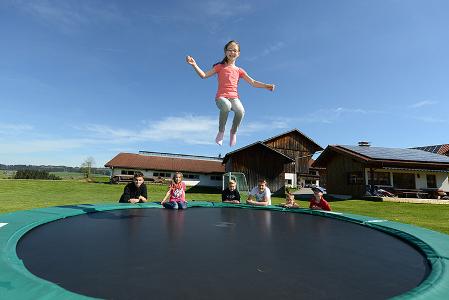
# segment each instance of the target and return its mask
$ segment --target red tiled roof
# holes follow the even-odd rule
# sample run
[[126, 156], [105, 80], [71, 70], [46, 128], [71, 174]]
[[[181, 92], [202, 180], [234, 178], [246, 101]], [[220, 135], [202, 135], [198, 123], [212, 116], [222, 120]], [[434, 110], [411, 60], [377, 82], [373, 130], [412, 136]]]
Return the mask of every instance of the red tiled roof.
[[449, 144], [440, 144], [442, 145], [424, 146], [411, 148], [413, 149], [417, 149], [438, 154], [445, 155], [449, 156]]
[[167, 157], [152, 156], [146, 155], [126, 153], [120, 153], [107, 163], [106, 162], [105, 167], [122, 168], [149, 170], [174, 171], [204, 173], [224, 173], [225, 169], [220, 161], [205, 160]]

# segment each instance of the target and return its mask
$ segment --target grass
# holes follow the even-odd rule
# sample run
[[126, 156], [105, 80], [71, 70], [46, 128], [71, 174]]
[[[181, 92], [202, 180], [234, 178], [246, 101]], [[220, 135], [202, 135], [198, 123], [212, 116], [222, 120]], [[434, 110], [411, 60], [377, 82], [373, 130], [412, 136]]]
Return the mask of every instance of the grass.
[[439, 204], [426, 204], [404, 203], [382, 202], [376, 202], [360, 200], [347, 200], [345, 201], [341, 201], [331, 202], [332, 209], [336, 211], [375, 217], [403, 223], [411, 224], [448, 234], [449, 234], [449, 205]]
[[0, 170], [0, 179], [7, 179], [13, 177], [15, 173], [15, 171], [5, 170]]
[[[124, 188], [123, 184], [118, 185], [104, 184], [104, 177], [97, 177], [95, 182], [87, 182], [83, 180], [59, 180], [55, 181], [45, 180], [16, 180], [0, 179], [0, 213], [4, 213], [43, 207], [89, 203], [106, 203], [117, 202]], [[449, 205], [414, 204], [408, 203], [375, 202], [359, 200], [331, 201], [332, 210], [336, 211], [363, 215], [416, 225], [444, 233], [449, 235]], [[210, 188], [200, 188], [194, 187], [187, 191], [187, 200], [220, 201], [221, 197], [219, 190]], [[148, 184], [148, 188], [150, 201], [161, 201], [167, 190], [167, 185]], [[284, 202], [284, 198], [273, 197], [271, 204], [275, 205]], [[299, 201], [300, 207], [308, 208], [308, 201]]]
[[[53, 174], [59, 177], [64, 180], [81, 180], [85, 178], [85, 177], [84, 173], [78, 172], [50, 172], [48, 173]], [[7, 170], [0, 170], [0, 179], [9, 179], [13, 178], [16, 172], [17, 171]], [[108, 182], [110, 177], [102, 174], [92, 174], [91, 176], [97, 181]]]

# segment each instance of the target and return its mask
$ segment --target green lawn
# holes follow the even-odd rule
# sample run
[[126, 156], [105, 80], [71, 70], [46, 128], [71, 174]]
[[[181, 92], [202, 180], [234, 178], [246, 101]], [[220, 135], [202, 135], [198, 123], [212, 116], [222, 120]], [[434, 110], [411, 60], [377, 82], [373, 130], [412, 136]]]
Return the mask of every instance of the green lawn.
[[0, 179], [7, 179], [13, 177], [15, 173], [15, 171], [4, 170], [0, 170]]
[[[0, 213], [50, 206], [91, 203], [106, 203], [117, 202], [125, 185], [114, 185], [102, 183], [90, 183], [79, 180], [59, 180], [55, 181], [37, 180], [16, 180], [0, 179]], [[334, 211], [344, 212], [363, 215], [411, 224], [419, 226], [449, 234], [449, 205], [411, 204], [406, 203], [374, 202], [358, 200], [335, 201], [330, 203]], [[221, 201], [220, 192], [214, 189], [202, 188], [193, 188], [187, 191], [187, 200]], [[167, 185], [160, 185], [148, 184], [150, 201], [161, 201], [167, 189]], [[273, 206], [283, 202], [283, 198], [273, 197], [272, 202]], [[308, 207], [307, 201], [299, 201], [300, 206], [304, 208]]]

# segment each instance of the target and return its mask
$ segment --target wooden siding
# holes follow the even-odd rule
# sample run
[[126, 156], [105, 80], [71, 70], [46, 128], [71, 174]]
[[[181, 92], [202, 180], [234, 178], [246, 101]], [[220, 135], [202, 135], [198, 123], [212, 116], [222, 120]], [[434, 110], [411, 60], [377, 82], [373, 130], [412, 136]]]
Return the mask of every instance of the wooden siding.
[[320, 180], [319, 178], [320, 182], [320, 186], [321, 186], [327, 189], [327, 175], [328, 177], [327, 173], [327, 169], [320, 169], [319, 172]]
[[[352, 159], [338, 154], [334, 154], [333, 158], [329, 162], [326, 169], [326, 188], [328, 193], [332, 194], [336, 194], [357, 196], [361, 196], [365, 194], [365, 171], [364, 173], [365, 166], [361, 163]], [[364, 179], [362, 184], [348, 184], [348, 174], [353, 172], [361, 172]]]
[[250, 189], [257, 185], [259, 179], [267, 179], [267, 185], [273, 193], [281, 194], [284, 192], [285, 182], [284, 166], [285, 162], [284, 158], [278, 154], [267, 149], [259, 148], [249, 148], [233, 154], [226, 163], [225, 168], [225, 172], [241, 172], [245, 174], [248, 184]]
[[295, 164], [286, 164], [284, 167], [284, 172], [289, 173], [309, 173], [309, 162], [313, 154], [316, 150], [311, 144], [309, 140], [293, 132], [292, 133], [284, 135], [264, 143], [268, 146], [273, 149], [274, 149], [295, 160]]

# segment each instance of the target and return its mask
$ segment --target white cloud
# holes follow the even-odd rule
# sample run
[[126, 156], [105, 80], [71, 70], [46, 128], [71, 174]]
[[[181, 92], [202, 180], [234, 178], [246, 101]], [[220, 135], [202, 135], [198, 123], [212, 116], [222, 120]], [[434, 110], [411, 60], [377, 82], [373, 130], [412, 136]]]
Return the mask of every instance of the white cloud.
[[71, 149], [80, 148], [89, 145], [94, 145], [97, 141], [90, 139], [23, 139], [25, 140], [7, 141], [1, 141], [0, 154], [7, 154], [11, 153], [16, 154], [32, 153], [49, 152], [57, 152], [66, 150]]
[[260, 132], [269, 132], [273, 130], [280, 129], [284, 129], [292, 127], [288, 125], [287, 119], [279, 120], [273, 119], [275, 120], [270, 120], [266, 122], [252, 122], [243, 124], [239, 130], [239, 134], [246, 135], [252, 135], [253, 133]]
[[254, 61], [269, 55], [282, 49], [286, 46], [286, 43], [282, 42], [283, 41], [279, 41], [276, 43], [272, 44], [266, 48], [264, 49], [258, 54], [254, 56], [246, 58], [246, 60], [253, 61]]
[[[157, 24], [176, 24], [183, 23], [199, 25], [205, 28], [209, 33], [213, 34], [226, 29], [230, 23], [237, 23], [242, 21], [244, 17], [254, 9], [252, 5], [235, 0], [225, 2], [218, 0], [212, 0], [210, 1], [193, 1], [185, 2], [185, 5], [179, 5], [171, 10], [169, 14], [163, 14], [156, 12], [147, 13], [143, 12], [143, 15], [147, 17], [153, 22]], [[226, 40], [226, 42], [233, 38]]]
[[[30, 125], [0, 124], [0, 154], [5, 156], [38, 154], [53, 155], [60, 153], [68, 153], [71, 149], [77, 152], [110, 152], [112, 148], [122, 152], [126, 149], [135, 149], [136, 145], [142, 145], [148, 142], [163, 143], [172, 143], [178, 146], [207, 145], [214, 145], [218, 124], [217, 117], [188, 114], [180, 116], [170, 116], [163, 119], [142, 122], [138, 124], [123, 124], [115, 126], [100, 124], [89, 124], [82, 126], [72, 127], [75, 131], [77, 137], [72, 138], [62, 137], [54, 137], [40, 134]], [[249, 136], [259, 133], [270, 132], [275, 129], [284, 129], [288, 127], [287, 120], [283, 119], [272, 119], [265, 122], [243, 122], [238, 134]], [[15, 131], [14, 138], [1, 132], [3, 130]], [[232, 112], [228, 118], [227, 132], [232, 124]]]
[[15, 135], [24, 132], [33, 130], [33, 126], [26, 124], [10, 124], [0, 123], [0, 134], [9, 135]]
[[[170, 116], [163, 119], [150, 122], [144, 122], [144, 125], [137, 126], [135, 130], [127, 128], [117, 128], [104, 125], [91, 124], [76, 128], [79, 130], [84, 131], [93, 138], [99, 140], [107, 140], [112, 143], [121, 144], [125, 144], [134, 141], [173, 142], [173, 143], [191, 145], [205, 145], [214, 144], [214, 139], [217, 132], [218, 122], [217, 117], [193, 115], [186, 115], [182, 116]], [[239, 129], [239, 134], [244, 135], [250, 135], [256, 132], [262, 132], [277, 129], [284, 129], [289, 126], [285, 120], [274, 119], [266, 122], [252, 122], [246, 123], [244, 120], [242, 125]], [[227, 123], [228, 130], [232, 123], [232, 112]]]
[[37, 0], [33, 1], [15, 1], [14, 6], [21, 11], [33, 16], [38, 19], [45, 22], [58, 25], [57, 29], [64, 30], [72, 30], [85, 25], [102, 22], [123, 22], [124, 18], [117, 7], [109, 3], [104, 3], [101, 5], [96, 5], [95, 2], [85, 1], [65, 1], [43, 0]]
[[424, 100], [425, 101], [421, 101], [413, 104], [408, 107], [413, 108], [422, 108], [420, 107], [436, 104], [438, 103], [436, 101]]
[[349, 108], [337, 107], [333, 112], [338, 115], [340, 115], [346, 113], [364, 114], [368, 113], [367, 112], [366, 110], [358, 108], [350, 109]]
[[166, 119], [155, 122], [141, 132], [141, 138], [156, 141], [173, 141], [174, 143], [181, 142], [188, 144], [213, 144], [213, 138], [216, 133], [218, 121], [214, 118], [207, 116], [202, 116], [187, 115], [180, 117], [167, 117]]
[[425, 116], [422, 116], [418, 117], [413, 117], [414, 119], [427, 123], [449, 123], [447, 120], [447, 119], [442, 118], [430, 117]]
[[331, 124], [343, 119], [347, 119], [349, 116], [353, 117], [359, 115], [381, 114], [385, 114], [386, 112], [378, 110], [370, 110], [359, 108], [352, 108], [338, 107], [336, 108], [320, 109], [307, 113], [307, 114], [297, 118], [292, 118], [288, 123], [297, 123], [295, 122], [304, 123], [320, 123]]
[[244, 14], [252, 10], [252, 6], [246, 3], [242, 3], [237, 1], [231, 2], [233, 1], [226, 1], [226, 2], [218, 0], [208, 1], [205, 5], [201, 5], [203, 13], [211, 17], [215, 17], [219, 16], [224, 17], [232, 17], [234, 18], [239, 15]]
[[102, 140], [107, 140], [119, 144], [124, 144], [136, 141], [173, 141], [174, 143], [197, 144], [213, 144], [213, 137], [216, 132], [218, 121], [214, 118], [203, 116], [186, 115], [184, 116], [171, 116], [161, 120], [149, 122], [145, 125], [137, 125], [135, 129], [111, 127], [106, 125], [91, 124], [76, 128], [91, 134], [92, 138], [96, 138]]

